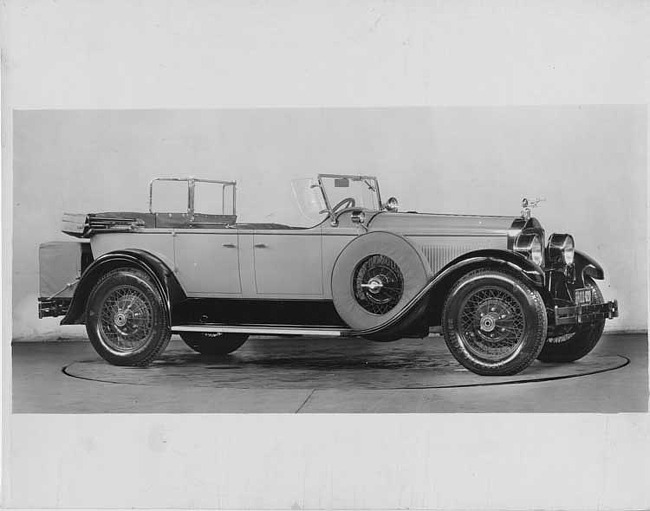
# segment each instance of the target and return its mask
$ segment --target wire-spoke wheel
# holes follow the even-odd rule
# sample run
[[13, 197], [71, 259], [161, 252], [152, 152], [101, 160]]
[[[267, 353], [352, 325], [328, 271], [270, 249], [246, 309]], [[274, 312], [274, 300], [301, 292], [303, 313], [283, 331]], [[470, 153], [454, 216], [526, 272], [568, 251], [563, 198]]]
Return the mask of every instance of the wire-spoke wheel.
[[500, 360], [511, 355], [521, 346], [525, 329], [525, 318], [520, 305], [511, 293], [495, 286], [482, 288], [470, 295], [461, 306], [461, 316], [460, 331], [464, 338], [467, 349], [480, 358], [488, 360]]
[[373, 314], [384, 314], [394, 308], [402, 297], [404, 286], [403, 276], [397, 264], [386, 255], [375, 254], [366, 258], [359, 263], [353, 274], [353, 285], [355, 298], [361, 307]]
[[234, 351], [241, 347], [249, 337], [248, 334], [221, 333], [185, 332], [180, 334], [183, 341], [193, 350], [203, 355], [212, 356], [216, 356], [225, 355]]
[[450, 291], [443, 310], [443, 330], [446, 342], [453, 356], [466, 368], [478, 374], [487, 375], [510, 375], [520, 372], [533, 362], [542, 348], [547, 330], [547, 318], [544, 304], [539, 293], [513, 275], [495, 270], [477, 270], [462, 277]]
[[121, 365], [143, 366], [152, 362], [156, 356], [163, 351], [169, 341], [171, 334], [166, 308], [160, 293], [145, 272], [136, 269], [120, 268], [109, 272], [96, 284], [88, 300], [86, 328], [91, 342], [99, 355], [112, 364]]
[[[539, 361], [551, 363], [563, 363], [572, 362], [581, 359], [593, 350], [602, 336], [605, 324], [605, 318], [591, 323], [576, 326], [574, 330], [566, 334], [555, 337], [549, 337], [538, 357]], [[599, 288], [592, 278], [587, 276], [585, 279], [585, 286], [592, 289], [594, 298], [593, 303], [599, 304], [604, 302], [603, 296]]]

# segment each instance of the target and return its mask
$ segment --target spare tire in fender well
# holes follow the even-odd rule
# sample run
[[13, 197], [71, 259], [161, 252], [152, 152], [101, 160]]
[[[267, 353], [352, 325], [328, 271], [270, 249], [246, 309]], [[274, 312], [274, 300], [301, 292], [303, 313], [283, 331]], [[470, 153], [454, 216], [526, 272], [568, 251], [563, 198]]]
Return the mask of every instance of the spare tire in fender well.
[[[334, 264], [331, 277], [332, 294], [334, 305], [339, 315], [352, 329], [363, 330], [375, 328], [388, 322], [402, 310], [407, 303], [425, 287], [430, 278], [431, 271], [428, 262], [420, 251], [406, 239], [392, 232], [374, 231], [355, 238], [340, 253]], [[388, 296], [393, 291], [395, 296]]]
[[102, 275], [111, 270], [119, 267], [138, 268], [146, 272], [152, 279], [165, 300], [167, 311], [171, 322], [171, 309], [172, 305], [184, 299], [185, 294], [173, 273], [165, 263], [158, 257], [146, 251], [135, 249], [131, 250], [123, 250], [106, 253], [92, 262], [84, 272], [76, 289], [68, 311], [62, 320], [60, 325], [84, 324], [85, 318], [86, 302], [94, 286]]

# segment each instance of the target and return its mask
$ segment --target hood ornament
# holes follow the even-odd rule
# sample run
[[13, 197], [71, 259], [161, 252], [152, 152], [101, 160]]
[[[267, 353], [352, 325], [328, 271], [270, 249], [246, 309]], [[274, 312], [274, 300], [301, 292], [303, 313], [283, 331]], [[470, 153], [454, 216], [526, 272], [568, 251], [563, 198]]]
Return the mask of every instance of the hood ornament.
[[525, 220], [529, 220], [531, 217], [531, 209], [537, 207], [539, 203], [547, 200], [544, 198], [539, 198], [531, 199], [523, 198], [521, 203], [522, 207], [521, 215]]

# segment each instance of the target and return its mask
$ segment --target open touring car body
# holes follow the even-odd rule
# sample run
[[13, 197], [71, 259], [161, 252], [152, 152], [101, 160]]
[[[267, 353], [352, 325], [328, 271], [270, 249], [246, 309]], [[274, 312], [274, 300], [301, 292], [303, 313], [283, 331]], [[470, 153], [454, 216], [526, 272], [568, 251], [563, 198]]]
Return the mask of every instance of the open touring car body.
[[[604, 302], [593, 281], [604, 278], [603, 270], [591, 257], [574, 250], [572, 236], [558, 233], [548, 237], [525, 203], [521, 217], [469, 216], [398, 212], [395, 200], [382, 201], [377, 180], [371, 176], [323, 175], [301, 184], [300, 206], [321, 214], [321, 220], [309, 228], [270, 223], [236, 223], [236, 182], [192, 179], [172, 179], [187, 187], [187, 210], [155, 212], [152, 207], [155, 179], [150, 186], [150, 211], [64, 215], [63, 231], [79, 240], [42, 244], [40, 317], [64, 315], [62, 324], [87, 324], [96, 311], [102, 318], [88, 333], [101, 346], [107, 345], [111, 363], [144, 365], [155, 358], [150, 355], [132, 359], [128, 347], [102, 342], [102, 330], [112, 339], [150, 337], [159, 329], [198, 339], [193, 348], [234, 336], [245, 339], [249, 334], [284, 335], [361, 336], [381, 341], [427, 336], [432, 328], [442, 330], [457, 360], [479, 374], [507, 374], [521, 370], [541, 354], [545, 342], [573, 336], [589, 327], [592, 336], [600, 336], [605, 319], [618, 316], [617, 302]], [[159, 299], [161, 319], [119, 298], [130, 289], [127, 282], [118, 286], [122, 291], [110, 303], [110, 273], [134, 271]], [[203, 213], [196, 208], [198, 188], [208, 184], [220, 188], [220, 211]], [[533, 329], [535, 342], [525, 340]], [[103, 295], [97, 286], [108, 286]]]

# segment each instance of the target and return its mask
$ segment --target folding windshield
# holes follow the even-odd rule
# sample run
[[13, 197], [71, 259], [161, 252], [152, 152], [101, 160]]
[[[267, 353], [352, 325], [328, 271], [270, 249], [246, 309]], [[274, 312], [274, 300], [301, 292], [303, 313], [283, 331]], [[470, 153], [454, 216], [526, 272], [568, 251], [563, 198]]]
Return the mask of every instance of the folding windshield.
[[363, 208], [373, 210], [377, 210], [381, 209], [381, 202], [378, 183], [376, 178], [371, 176], [360, 176], [320, 174], [318, 180], [325, 197], [326, 203], [328, 210], [335, 212], [345, 208]]
[[292, 182], [293, 192], [300, 210], [304, 216], [313, 221], [322, 220], [323, 216], [328, 215], [334, 219], [337, 213], [347, 208], [358, 208], [372, 210], [381, 210], [382, 206], [377, 178], [370, 176], [320, 174], [314, 179], [299, 179]]
[[236, 215], [236, 182], [191, 178], [156, 178], [150, 182], [149, 212], [186, 212], [190, 215], [197, 214], [222, 215]]

